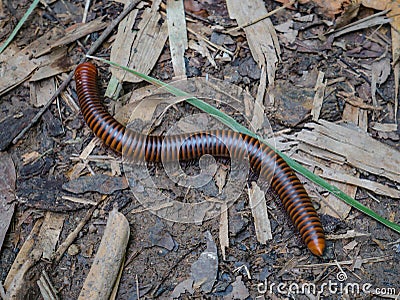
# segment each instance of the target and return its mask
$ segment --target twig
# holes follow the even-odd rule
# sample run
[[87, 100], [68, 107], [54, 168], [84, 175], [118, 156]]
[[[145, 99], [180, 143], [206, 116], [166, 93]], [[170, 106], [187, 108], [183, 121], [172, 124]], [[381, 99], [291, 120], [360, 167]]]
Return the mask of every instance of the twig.
[[[16, 136], [12, 142], [16, 144], [25, 134], [41, 117], [44, 113], [50, 106], [52, 103], [58, 96], [66, 87], [70, 82], [74, 75], [75, 70], [77, 66], [75, 66], [63, 83], [59, 87], [54, 94], [44, 106], [40, 110], [35, 116], [29, 124]], [[92, 55], [101, 45], [115, 28], [124, 18], [128, 14], [133, 10], [140, 1], [141, 0], [133, 0], [128, 6], [117, 18], [113, 20], [109, 26], [104, 30], [100, 37], [96, 40], [88, 51], [86, 55]], [[78, 63], [82, 63], [87, 59], [84, 56]]]
[[65, 252], [78, 236], [80, 232], [85, 225], [90, 219], [91, 218], [93, 213], [98, 206], [98, 205], [103, 202], [99, 202], [96, 206], [94, 206], [88, 210], [85, 216], [77, 226], [67, 237], [64, 241], [58, 248], [54, 254], [54, 262], [58, 262], [63, 256]]
[[136, 273], [135, 275], [136, 291], [137, 295], [137, 299], [139, 300], [140, 298], [140, 292], [139, 287], [138, 276]]
[[86, 23], [88, 12], [90, 5], [91, 0], [90, 2], [90, 0], [86, 0], [84, 12], [82, 20], [82, 23]]
[[292, 5], [297, 1], [295, 0], [291, 0], [291, 1], [287, 3], [282, 6], [275, 9], [270, 12], [269, 12], [263, 16], [258, 18], [254, 20], [237, 27], [232, 28], [226, 31], [224, 32], [229, 34], [234, 31], [239, 30], [257, 23], [263, 20], [288, 7]]

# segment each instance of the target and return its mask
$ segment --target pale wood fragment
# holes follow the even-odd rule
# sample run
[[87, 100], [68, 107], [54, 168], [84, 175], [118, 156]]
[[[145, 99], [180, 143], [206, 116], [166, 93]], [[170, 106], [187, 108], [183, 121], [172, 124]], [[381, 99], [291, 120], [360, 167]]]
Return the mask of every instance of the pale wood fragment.
[[254, 220], [255, 229], [256, 233], [257, 240], [262, 244], [266, 244], [268, 240], [272, 240], [272, 232], [270, 222], [268, 217], [267, 204], [266, 206], [265, 194], [255, 182], [252, 182], [252, 186], [249, 190], [249, 200], [250, 206]]
[[46, 214], [38, 236], [38, 245], [37, 247], [41, 249], [42, 253], [42, 257], [45, 259], [50, 260], [54, 254], [55, 248], [58, 242], [61, 231], [62, 230], [65, 218], [65, 215], [63, 214], [52, 212], [47, 212]]
[[324, 83], [324, 73], [320, 71], [319, 71], [317, 79], [317, 81], [314, 88], [315, 92], [313, 103], [313, 106], [311, 111], [312, 119], [316, 122], [319, 118], [320, 114], [324, 97], [326, 85], [326, 80]]
[[123, 214], [119, 213], [116, 209], [113, 209], [110, 214], [101, 242], [88, 275], [84, 283], [78, 299], [100, 299], [109, 299], [120, 270], [123, 266], [123, 261], [130, 233], [129, 223]]
[[35, 82], [31, 82], [30, 85], [30, 100], [34, 107], [39, 107], [43, 106], [54, 93], [56, 89], [55, 85], [55, 81], [54, 78], [50, 78], [42, 80]]
[[184, 11], [183, 0], [167, 0], [167, 17], [169, 37], [169, 42], [171, 57], [175, 75], [175, 77], [186, 78], [186, 73], [185, 62], [184, 57], [185, 51], [188, 47], [188, 43], [186, 27], [185, 15]]
[[220, 222], [219, 227], [219, 238], [222, 256], [224, 261], [225, 259], [226, 261], [226, 249], [229, 248], [229, 240], [228, 211], [228, 207], [226, 203], [222, 203], [221, 206]]
[[18, 287], [22, 283], [22, 279], [24, 275], [35, 262], [40, 259], [41, 253], [37, 251], [34, 254], [34, 250], [37, 240], [37, 236], [43, 223], [43, 219], [38, 219], [35, 223], [30, 233], [21, 248], [10, 269], [4, 282], [4, 287], [7, 291], [7, 294], [11, 293], [12, 294], [17, 292]]

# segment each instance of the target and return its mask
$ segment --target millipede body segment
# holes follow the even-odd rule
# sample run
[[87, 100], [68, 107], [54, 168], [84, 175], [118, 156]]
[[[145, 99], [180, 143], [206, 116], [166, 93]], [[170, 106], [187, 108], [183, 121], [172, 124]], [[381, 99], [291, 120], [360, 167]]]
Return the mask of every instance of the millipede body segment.
[[299, 232], [305, 244], [314, 255], [321, 256], [325, 248], [325, 235], [318, 214], [313, 206], [307, 193], [296, 175], [286, 162], [269, 147], [258, 140], [248, 135], [228, 130], [217, 130], [167, 136], [144, 135], [127, 128], [114, 119], [102, 104], [98, 84], [96, 67], [90, 63], [83, 63], [78, 66], [75, 72], [75, 77], [79, 103], [84, 119], [93, 132], [109, 147], [115, 151], [121, 153], [127, 158], [134, 161], [161, 162], [188, 160], [198, 158], [205, 154], [209, 154], [218, 157], [228, 157], [241, 158], [247, 156], [253, 170], [265, 179], [271, 179], [271, 185], [281, 200], [285, 209]]

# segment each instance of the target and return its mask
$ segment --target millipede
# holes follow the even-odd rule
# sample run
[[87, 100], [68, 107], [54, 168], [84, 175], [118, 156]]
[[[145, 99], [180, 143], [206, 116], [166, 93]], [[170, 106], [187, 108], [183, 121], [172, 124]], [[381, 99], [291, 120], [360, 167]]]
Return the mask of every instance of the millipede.
[[134, 161], [160, 162], [193, 160], [207, 154], [217, 157], [231, 157], [240, 158], [247, 155], [251, 167], [254, 172], [266, 179], [271, 179], [271, 187], [276, 192], [289, 216], [300, 234], [302, 239], [310, 251], [317, 256], [322, 256], [325, 248], [325, 235], [320, 219], [304, 187], [292, 169], [274, 150], [255, 138], [245, 134], [229, 130], [215, 130], [166, 136], [148, 135], [140, 133], [126, 127], [113, 118], [102, 103], [98, 83], [96, 66], [91, 63], [83, 63], [77, 66], [75, 73], [76, 88], [81, 111], [85, 121], [91, 130], [111, 149]]

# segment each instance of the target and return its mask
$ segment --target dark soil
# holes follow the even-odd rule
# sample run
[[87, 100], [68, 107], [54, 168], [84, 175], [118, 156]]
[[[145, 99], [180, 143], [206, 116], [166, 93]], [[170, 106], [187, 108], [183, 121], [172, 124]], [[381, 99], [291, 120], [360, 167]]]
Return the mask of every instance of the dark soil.
[[[21, 299], [43, 299], [36, 284], [42, 270], [46, 270], [61, 299], [76, 299], [88, 273], [104, 230], [108, 215], [115, 203], [129, 221], [131, 234], [117, 299], [137, 299], [137, 285], [143, 299], [155, 297], [168, 298], [177, 285], [190, 277], [192, 265], [207, 247], [205, 232], [210, 232], [218, 248], [218, 271], [216, 280], [211, 291], [206, 293], [199, 288], [181, 295], [182, 299], [211, 299], [220, 298], [233, 299], [234, 282], [239, 275], [245, 286], [240, 292], [248, 290], [250, 300], [264, 295], [265, 299], [314, 299], [303, 294], [288, 295], [288, 285], [295, 283], [314, 283], [318, 288], [330, 282], [340, 284], [336, 277], [340, 270], [336, 265], [320, 268], [292, 267], [296, 265], [306, 265], [349, 260], [354, 263], [342, 266], [350, 283], [371, 284], [372, 288], [394, 288], [400, 293], [400, 247], [398, 234], [353, 209], [345, 221], [322, 215], [322, 222], [328, 234], [342, 234], [350, 230], [371, 234], [357, 239], [358, 244], [354, 249], [346, 250], [342, 248], [354, 239], [328, 240], [325, 255], [321, 258], [311, 255], [295, 230], [275, 194], [268, 190], [267, 198], [272, 226], [273, 239], [265, 246], [257, 242], [246, 189], [229, 210], [230, 245], [224, 261], [219, 246], [219, 217], [197, 224], [183, 224], [162, 219], [148, 211], [134, 212], [142, 207], [129, 188], [119, 188], [107, 195], [89, 190], [76, 195], [67, 191], [64, 186], [69, 182], [68, 173], [75, 163], [70, 157], [80, 154], [93, 137], [80, 114], [76, 114], [60, 99], [61, 111], [54, 104], [18, 144], [1, 148], [11, 154], [17, 169], [17, 184], [16, 191], [18, 203], [14, 218], [0, 253], [0, 283], [4, 281], [16, 256], [36, 221], [49, 211], [65, 214], [65, 220], [59, 241], [60, 244], [83, 218], [89, 207], [62, 199], [64, 195], [75, 196], [102, 203], [74, 242], [80, 251], [75, 256], [66, 252], [58, 264], [42, 260], [30, 269], [25, 292]], [[314, 14], [313, 24], [294, 23], [300, 30], [297, 39], [314, 44], [312, 49], [298, 43], [282, 45], [282, 58], [276, 76], [276, 88], [284, 97], [277, 100], [275, 108], [266, 112], [273, 130], [290, 129], [297, 132], [310, 118], [310, 100], [313, 96], [313, 85], [301, 83], [307, 73], [317, 69], [323, 71], [328, 81], [343, 76], [358, 92], [369, 91], [369, 85], [339, 60], [345, 60], [357, 70], [377, 57], [370, 54], [356, 55], [354, 49], [363, 45], [358, 53], [368, 50], [383, 54], [385, 49], [373, 43], [367, 44], [367, 38], [376, 28], [368, 29], [342, 37], [348, 50], [313, 39], [306, 39], [328, 29], [323, 16], [315, 13], [312, 5], [299, 6], [295, 9], [282, 11], [270, 18], [274, 25], [283, 23], [297, 13], [303, 15]], [[187, 75], [191, 77], [207, 75], [227, 80], [249, 91], [252, 96], [256, 95], [261, 72], [252, 57], [244, 35], [232, 37], [216, 31], [210, 38], [236, 52], [235, 57], [229, 63], [217, 59], [218, 69], [211, 66], [207, 59], [190, 49], [186, 53]], [[23, 121], [8, 122], [1, 128], [5, 132], [19, 132], [37, 110], [29, 104], [29, 85], [22, 84], [0, 98], [0, 121], [22, 112], [28, 118]], [[53, 27], [61, 25], [40, 5], [24, 25], [15, 39], [18, 47], [22, 48]], [[226, 27], [235, 23], [230, 20], [224, 1], [200, 1], [204, 16], [194, 10], [190, 13], [207, 19], [211, 24]], [[348, 88], [341, 81], [333, 84], [322, 106], [321, 118], [332, 122], [341, 120], [344, 103], [334, 92]], [[396, 200], [377, 196], [379, 203], [362, 191], [355, 197], [385, 217], [399, 222], [399, 209]], [[80, 20], [84, 1], [54, 1], [51, 6], [61, 22], [68, 27]], [[30, 1], [3, 1], [7, 23], [0, 31], [0, 38], [6, 37], [30, 5]], [[113, 20], [124, 7], [113, 1], [96, 1], [89, 13], [89, 20], [105, 15], [105, 20]], [[150, 76], [169, 82], [174, 77], [168, 43]], [[199, 111], [187, 104], [179, 104], [165, 116], [165, 121], [155, 129], [155, 133], [165, 133], [176, 120]], [[394, 90], [394, 78], [392, 73], [389, 78], [379, 89], [389, 100]], [[110, 174], [110, 164], [89, 162], [94, 174]], [[213, 185], [201, 190], [192, 192], [192, 198], [212, 196], [218, 187]], [[172, 185], [167, 192], [180, 199], [187, 191], [176, 187], [162, 176], [165, 186]], [[328, 299], [338, 299], [346, 293], [342, 290], [333, 291], [326, 288], [320, 297]], [[30, 164], [23, 164], [23, 155], [34, 151], [44, 155]], [[110, 76], [107, 66], [99, 64], [102, 87], [106, 86]], [[78, 62], [83, 52], [78, 45], [68, 48], [74, 63]], [[92, 154], [120, 157], [104, 146], [98, 146]], [[357, 259], [388, 256], [381, 262], [357, 264]], [[95, 33], [81, 41], [87, 50], [100, 34]], [[349, 299], [364, 299], [376, 297], [370, 293], [348, 294]], [[111, 55], [108, 42], [95, 55], [107, 58]], [[198, 162], [183, 164], [189, 174], [198, 172]], [[152, 174], [162, 175], [162, 165], [149, 165]], [[399, 147], [395, 138], [380, 139], [384, 143]], [[269, 12], [280, 5], [273, 1], [265, 1]], [[123, 89], [128, 92], [144, 84], [126, 84]], [[76, 101], [75, 88], [73, 82], [68, 91]], [[286, 284], [280, 293], [277, 287], [280, 282]], [[227, 166], [229, 161], [218, 161], [220, 166]], [[385, 36], [390, 40], [390, 29]], [[379, 139], [378, 133], [369, 131]], [[382, 120], [389, 120], [387, 115]]]

